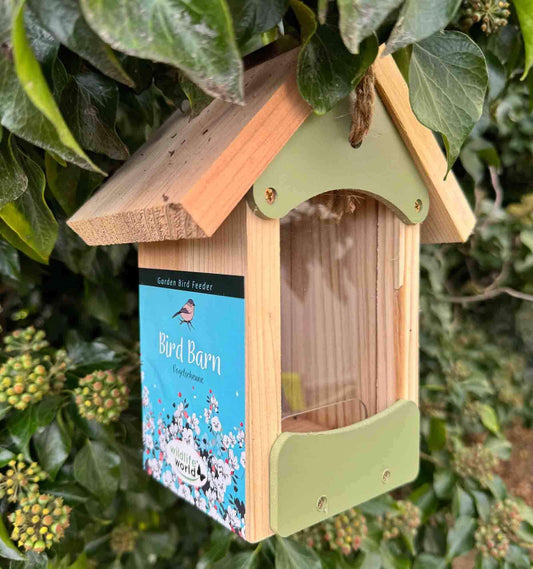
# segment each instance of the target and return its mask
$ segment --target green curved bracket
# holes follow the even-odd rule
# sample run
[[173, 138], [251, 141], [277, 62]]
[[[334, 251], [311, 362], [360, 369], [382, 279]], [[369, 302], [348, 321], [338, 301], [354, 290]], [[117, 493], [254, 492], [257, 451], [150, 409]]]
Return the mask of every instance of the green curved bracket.
[[270, 457], [270, 522], [272, 530], [282, 536], [288, 536], [354, 506], [411, 481], [417, 476], [419, 465], [419, 413], [417, 405], [413, 401], [399, 400], [387, 409], [367, 419], [350, 426], [329, 431], [306, 433], [282, 432], [272, 447]]
[[[428, 191], [408, 151], [380, 99], [377, 97], [372, 125], [360, 148], [354, 150], [348, 142], [351, 120], [350, 102], [346, 98], [324, 116], [311, 115], [298, 130], [257, 180], [249, 196], [252, 207], [256, 213], [267, 218], [281, 218], [294, 208], [310, 198], [328, 191], [341, 190], [354, 190], [371, 196], [389, 205], [405, 223], [414, 224], [422, 222], [427, 215], [429, 207]], [[268, 189], [275, 189], [275, 199], [269, 204], [272, 193]]]

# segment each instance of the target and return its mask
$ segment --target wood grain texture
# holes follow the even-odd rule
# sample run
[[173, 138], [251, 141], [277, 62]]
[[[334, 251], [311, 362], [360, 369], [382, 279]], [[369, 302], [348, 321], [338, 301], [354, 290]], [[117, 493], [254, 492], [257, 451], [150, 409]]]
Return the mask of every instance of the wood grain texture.
[[209, 236], [219, 227], [266, 167], [312, 110], [299, 94], [296, 82], [296, 49], [246, 71], [245, 76], [246, 105], [242, 107], [216, 100], [196, 118], [190, 121], [180, 113], [175, 113], [102, 187], [67, 223], [90, 245], [187, 239]]
[[412, 112], [410, 105], [408, 88], [392, 57], [378, 57], [375, 64], [376, 88], [413, 159], [429, 191], [430, 200], [428, 216], [422, 225], [422, 243], [463, 242], [468, 238], [474, 228], [475, 217], [452, 171], [444, 181], [446, 171], [446, 160], [432, 132], [421, 124]]
[[271, 535], [269, 477], [270, 451], [274, 442], [281, 432], [281, 384], [280, 295], [280, 239], [279, 220], [262, 220], [246, 206], [246, 268], [245, 287], [246, 309], [246, 454], [247, 467], [246, 512], [247, 540], [255, 542]]
[[412, 234], [418, 235], [419, 227], [404, 225], [387, 206], [371, 198], [364, 198], [354, 215], [345, 214], [340, 222], [320, 219], [309, 203], [303, 204], [281, 221], [281, 346], [282, 376], [290, 378], [292, 392], [298, 382], [302, 396], [293, 396], [299, 407], [293, 408], [285, 390], [282, 405], [284, 419], [282, 430], [302, 430], [294, 417], [330, 429], [346, 426], [386, 409], [407, 392], [403, 385], [412, 382], [410, 393], [417, 393], [418, 377], [413, 370], [418, 357], [416, 319], [410, 309], [418, 306], [418, 267], [413, 260], [418, 254], [418, 242], [413, 241]]
[[275, 220], [263, 220], [254, 215], [242, 200], [211, 239], [169, 241], [139, 244], [139, 267], [239, 275], [245, 276], [246, 360], [246, 534], [248, 541], [257, 541], [271, 535], [269, 519], [269, 458], [271, 446], [281, 431], [280, 331], [279, 262], [279, 222]]

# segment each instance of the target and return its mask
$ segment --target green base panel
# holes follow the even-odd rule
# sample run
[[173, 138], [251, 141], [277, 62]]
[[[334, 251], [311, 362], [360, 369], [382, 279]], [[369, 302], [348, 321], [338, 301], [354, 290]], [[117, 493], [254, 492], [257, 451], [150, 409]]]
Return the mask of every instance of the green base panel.
[[416, 479], [419, 467], [419, 409], [413, 401], [399, 400], [386, 410], [353, 425], [329, 431], [306, 433], [282, 433], [272, 447], [270, 458], [270, 522], [273, 532], [285, 537]]

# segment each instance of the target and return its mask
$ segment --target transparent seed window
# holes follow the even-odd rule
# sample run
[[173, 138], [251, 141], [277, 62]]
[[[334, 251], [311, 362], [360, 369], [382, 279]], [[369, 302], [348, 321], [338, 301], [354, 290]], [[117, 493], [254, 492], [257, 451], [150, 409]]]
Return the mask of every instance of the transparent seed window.
[[281, 220], [281, 293], [282, 427], [284, 431], [320, 431], [347, 426], [377, 413], [376, 378], [377, 359], [376, 330], [377, 223], [379, 204], [373, 199], [346, 192], [336, 192], [314, 198], [300, 205]]

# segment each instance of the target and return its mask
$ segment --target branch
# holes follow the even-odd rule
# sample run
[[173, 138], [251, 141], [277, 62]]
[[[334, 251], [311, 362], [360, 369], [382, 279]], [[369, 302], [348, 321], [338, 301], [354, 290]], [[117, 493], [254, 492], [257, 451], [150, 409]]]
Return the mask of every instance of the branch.
[[480, 302], [492, 299], [503, 294], [506, 294], [512, 297], [526, 301], [533, 302], [533, 295], [524, 293], [508, 287], [502, 287], [498, 288], [493, 288], [485, 290], [486, 291], [478, 295], [466, 296], [448, 296], [444, 295], [439, 297], [441, 299], [453, 303], [465, 303]]

